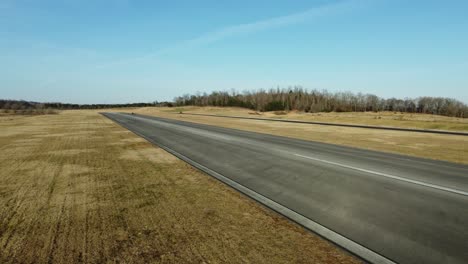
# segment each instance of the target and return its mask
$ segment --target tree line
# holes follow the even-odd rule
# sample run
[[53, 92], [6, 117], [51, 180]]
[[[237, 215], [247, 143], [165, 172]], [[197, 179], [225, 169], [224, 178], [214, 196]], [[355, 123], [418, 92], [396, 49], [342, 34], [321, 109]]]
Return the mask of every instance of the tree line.
[[58, 113], [55, 109], [48, 107], [47, 108], [44, 104], [33, 102], [24, 101], [8, 100], [0, 100], [0, 108], [4, 113], [21, 114], [29, 115], [32, 114], [54, 114]]
[[434, 114], [462, 118], [468, 117], [468, 106], [465, 104], [455, 99], [438, 97], [424, 97], [399, 99], [395, 98], [384, 99], [372, 94], [367, 94], [347, 92], [340, 92], [332, 93], [325, 90], [320, 91], [316, 90], [308, 90], [298, 86], [287, 88], [279, 88], [267, 90], [246, 91], [241, 93], [234, 91], [229, 92], [225, 91], [216, 91], [209, 94], [205, 93], [200, 93], [193, 95], [187, 94], [175, 98], [173, 103], [177, 106], [185, 106], [189, 105], [204, 106], [220, 106], [243, 107], [258, 111], [287, 111], [294, 110], [308, 112], [359, 112], [372, 111], [374, 112], [385, 111]]
[[0, 100], [0, 108], [5, 112], [21, 114], [47, 114], [54, 113], [58, 110], [85, 109], [98, 109], [132, 107], [145, 107], [164, 106], [168, 107], [193, 105], [198, 106], [226, 106], [247, 108], [258, 111], [289, 111], [294, 110], [306, 112], [360, 112], [371, 111], [375, 112], [384, 111], [433, 114], [464, 118], [468, 117], [468, 106], [456, 99], [439, 97], [424, 97], [399, 99], [395, 98], [384, 99], [372, 94], [341, 92], [332, 93], [325, 90], [308, 90], [298, 86], [287, 88], [279, 88], [266, 90], [262, 89], [254, 91], [245, 91], [241, 93], [234, 91], [217, 91], [210, 93], [198, 93], [194, 95], [187, 94], [174, 98], [174, 102], [160, 102], [156, 101], [148, 103], [108, 104], [74, 104], [53, 102], [49, 103], [43, 103], [19, 100]]
[[74, 104], [53, 102], [49, 103], [43, 103], [20, 100], [0, 100], [0, 108], [4, 112], [18, 114], [50, 114], [57, 113], [56, 109], [57, 110], [89, 109], [100, 109], [132, 107], [164, 106], [168, 106], [170, 107], [174, 104], [171, 102], [163, 102], [139, 103], [117, 104]]

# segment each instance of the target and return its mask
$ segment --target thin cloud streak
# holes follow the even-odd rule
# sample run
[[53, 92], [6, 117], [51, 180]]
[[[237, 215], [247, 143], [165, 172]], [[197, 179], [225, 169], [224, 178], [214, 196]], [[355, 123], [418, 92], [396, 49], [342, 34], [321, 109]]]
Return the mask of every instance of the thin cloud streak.
[[228, 38], [245, 35], [257, 32], [308, 22], [316, 18], [328, 16], [334, 14], [338, 14], [341, 12], [345, 12], [360, 6], [364, 2], [361, 0], [345, 0], [340, 2], [326, 5], [309, 9], [305, 11], [284, 16], [276, 17], [254, 22], [226, 27], [219, 30], [206, 33], [198, 37], [191, 39], [182, 42], [155, 52], [146, 54], [140, 57], [126, 60], [115, 61], [97, 66], [95, 68], [105, 68], [113, 66], [125, 65], [155, 58], [159, 56], [185, 49], [193, 48], [209, 44]]
[[[283, 16], [275, 17], [259, 21], [231, 26], [226, 27], [221, 29], [203, 34], [198, 37], [191, 39], [182, 42], [136, 58], [117, 60], [102, 64], [91, 65], [88, 69], [102, 70], [108, 68], [121, 66], [125, 66], [154, 59], [160, 56], [172, 53], [176, 53], [181, 50], [191, 49], [216, 42], [225, 39], [254, 33], [297, 24], [305, 23], [317, 18], [340, 14], [340, 13], [353, 11], [355, 9], [361, 7], [366, 0], [345, 0], [335, 3], [312, 8], [305, 11]], [[49, 80], [38, 86], [42, 89], [57, 83], [60, 80]]]

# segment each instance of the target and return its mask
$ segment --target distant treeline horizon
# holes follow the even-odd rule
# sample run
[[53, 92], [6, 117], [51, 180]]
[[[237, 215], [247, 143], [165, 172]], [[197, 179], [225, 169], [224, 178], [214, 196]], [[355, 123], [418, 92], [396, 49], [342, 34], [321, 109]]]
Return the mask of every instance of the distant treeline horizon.
[[251, 91], [238, 92], [234, 90], [230, 92], [226, 91], [216, 91], [209, 93], [186, 94], [182, 96], [175, 97], [173, 102], [166, 101], [162, 102], [114, 104], [77, 104], [54, 102], [45, 103], [21, 100], [10, 100], [0, 99], [0, 108], [5, 112], [24, 114], [35, 114], [52, 113], [56, 110], [89, 109], [99, 109], [133, 107], [151, 107], [196, 106], [240, 107], [262, 112], [269, 111], [289, 111], [293, 110], [307, 112], [376, 112], [385, 111], [409, 113], [422, 113], [464, 118], [468, 117], [468, 106], [464, 103], [453, 98], [421, 96], [423, 97], [401, 99], [395, 98], [381, 98], [372, 94], [345, 92], [337, 92], [333, 93], [326, 90], [308, 90], [298, 86], [287, 88], [279, 88], [266, 90], [262, 89]]
[[246, 91], [239, 93], [235, 91], [230, 92], [224, 91], [217, 91], [210, 93], [198, 93], [194, 95], [187, 94], [175, 98], [173, 103], [177, 106], [186, 106], [190, 105], [201, 106], [240, 107], [246, 108], [261, 112], [268, 111], [289, 111], [294, 110], [306, 112], [376, 112], [385, 111], [411, 113], [422, 113], [464, 118], [468, 117], [468, 106], [462, 102], [452, 98], [422, 96], [417, 98], [408, 98], [402, 99], [394, 98], [384, 99], [372, 94], [368, 94], [347, 92], [338, 92], [332, 93], [325, 90], [320, 91], [316, 90], [308, 90], [298, 86], [288, 88], [280, 88], [265, 90]]
[[138, 103], [116, 104], [76, 104], [53, 102], [44, 103], [38, 102], [29, 101], [21, 100], [8, 100], [0, 99], [0, 108], [5, 112], [9, 112], [19, 114], [49, 114], [54, 113], [58, 110], [67, 110], [90, 109], [99, 109], [118, 108], [133, 107], [166, 106], [170, 107], [173, 106], [173, 102], [164, 102]]

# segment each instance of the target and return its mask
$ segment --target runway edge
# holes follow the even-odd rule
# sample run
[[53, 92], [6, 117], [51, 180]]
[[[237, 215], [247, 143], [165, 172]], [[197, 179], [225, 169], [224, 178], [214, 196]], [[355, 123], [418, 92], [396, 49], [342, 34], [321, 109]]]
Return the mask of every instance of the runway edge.
[[394, 264], [395, 262], [345, 237], [298, 213], [236, 182], [210, 169], [175, 151], [168, 147], [153, 141], [144, 135], [132, 130], [124, 124], [119, 122], [106, 113], [99, 113], [138, 136], [143, 138], [152, 144], [163, 149], [168, 152], [197, 169], [209, 175], [252, 199], [266, 207], [284, 216], [294, 222], [313, 232], [335, 244], [362, 259], [368, 262], [378, 264]]

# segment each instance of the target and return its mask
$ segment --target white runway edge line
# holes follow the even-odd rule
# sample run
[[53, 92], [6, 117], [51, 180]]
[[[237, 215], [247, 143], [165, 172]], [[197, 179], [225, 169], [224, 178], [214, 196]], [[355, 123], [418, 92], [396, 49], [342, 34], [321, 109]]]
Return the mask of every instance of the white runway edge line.
[[123, 123], [119, 122], [110, 115], [103, 113], [103, 115], [137, 135], [145, 139], [154, 145], [163, 149], [196, 168], [204, 172], [258, 202], [310, 230], [347, 250], [352, 253], [371, 263], [378, 264], [395, 264], [397, 263], [359, 244], [337, 233], [302, 215], [266, 197], [210, 169], [177, 152], [162, 144], [157, 143], [139, 132], [132, 130]]
[[462, 195], [468, 196], [468, 192], [432, 184], [414, 180], [409, 179], [393, 175], [383, 173], [369, 170], [355, 167], [347, 165], [329, 161], [308, 156], [306, 156], [298, 154], [293, 154], [296, 156], [325, 163], [350, 169], [363, 172], [377, 175], [393, 179], [410, 183], [435, 189], [449, 192], [457, 194]]
[[288, 218], [297, 223], [327, 239], [369, 262], [376, 264], [396, 264], [393, 261], [337, 233], [302, 215], [268, 198], [210, 169], [173, 150], [161, 144], [156, 144], [160, 147], [184, 161], [233, 188], [248, 196], [256, 201]]

